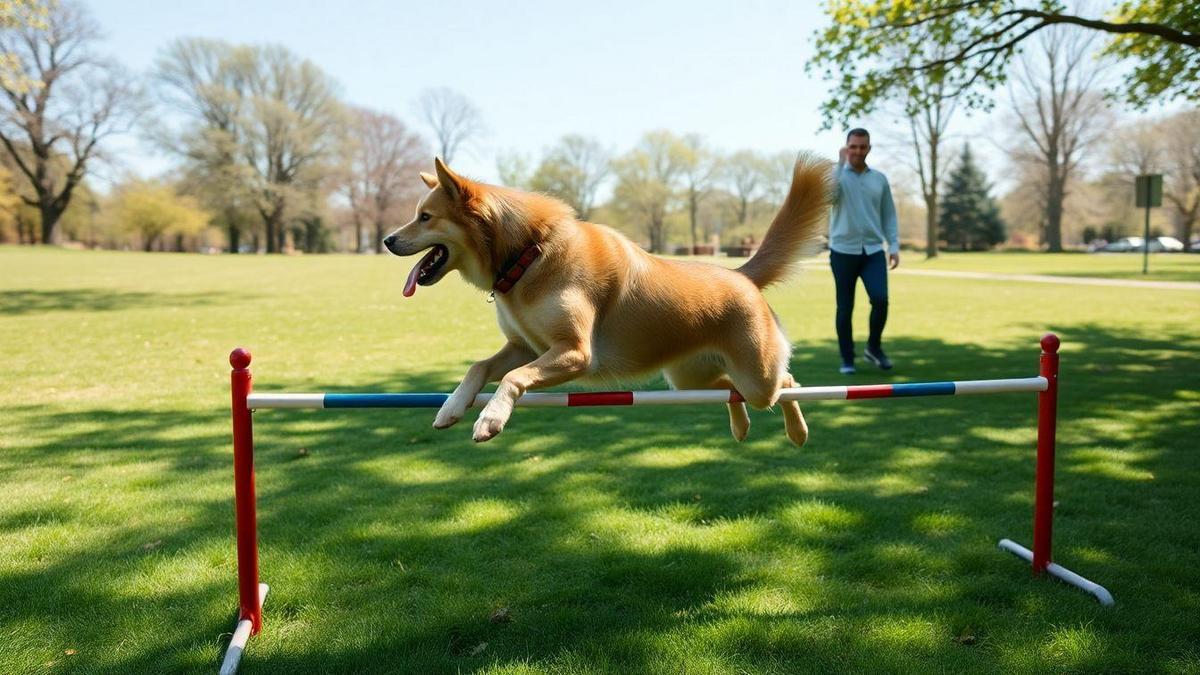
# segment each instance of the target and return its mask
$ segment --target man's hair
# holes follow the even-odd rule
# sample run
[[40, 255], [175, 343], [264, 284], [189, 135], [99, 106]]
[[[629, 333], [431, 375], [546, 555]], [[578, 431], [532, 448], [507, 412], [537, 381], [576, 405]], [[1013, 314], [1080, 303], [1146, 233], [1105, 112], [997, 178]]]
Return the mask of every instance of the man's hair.
[[859, 136], [866, 137], [869, 142], [870, 136], [869, 132], [863, 128], [854, 128], [848, 132], [846, 141], [849, 142], [851, 136]]

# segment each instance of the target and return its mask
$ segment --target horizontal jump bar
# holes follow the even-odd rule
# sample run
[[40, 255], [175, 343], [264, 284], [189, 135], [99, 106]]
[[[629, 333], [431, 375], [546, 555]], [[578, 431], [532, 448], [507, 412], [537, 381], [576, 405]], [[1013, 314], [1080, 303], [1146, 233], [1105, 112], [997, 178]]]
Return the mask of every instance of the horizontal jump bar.
[[[783, 388], [779, 397], [780, 401], [849, 400], [880, 398], [983, 394], [1017, 392], [1038, 392], [1047, 390], [1047, 380], [1041, 376], [1027, 378], [917, 383]], [[528, 392], [516, 402], [519, 407], [561, 407], [727, 403], [745, 401], [738, 392], [729, 390], [663, 390], [659, 391], [591, 392]], [[293, 408], [440, 408], [450, 396], [443, 393], [251, 393], [246, 401], [249, 409]], [[476, 395], [472, 407], [483, 407], [492, 397], [491, 392]]]

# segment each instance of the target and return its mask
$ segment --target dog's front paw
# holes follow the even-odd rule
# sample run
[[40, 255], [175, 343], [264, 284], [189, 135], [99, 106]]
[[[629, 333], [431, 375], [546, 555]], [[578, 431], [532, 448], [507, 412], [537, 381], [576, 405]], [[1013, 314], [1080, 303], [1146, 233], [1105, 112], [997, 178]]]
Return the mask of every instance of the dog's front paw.
[[444, 407], [437, 413], [432, 426], [437, 429], [445, 429], [450, 427], [457, 423], [461, 418], [461, 414], [456, 414]]
[[503, 430], [506, 419], [495, 415], [489, 414], [485, 411], [477, 420], [474, 426], [473, 433], [473, 440], [476, 442], [484, 442], [489, 440], [497, 435]]

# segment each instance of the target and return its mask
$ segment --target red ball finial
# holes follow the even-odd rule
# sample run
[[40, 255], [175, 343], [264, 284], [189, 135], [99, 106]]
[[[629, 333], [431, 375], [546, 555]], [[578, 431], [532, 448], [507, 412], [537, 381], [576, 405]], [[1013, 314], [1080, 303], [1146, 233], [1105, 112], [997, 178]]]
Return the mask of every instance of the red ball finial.
[[245, 369], [250, 365], [251, 359], [251, 353], [247, 350], [243, 348], [237, 348], [231, 352], [229, 359], [231, 366], [236, 369]]
[[1060, 346], [1060, 341], [1057, 335], [1052, 333], [1048, 333], [1041, 338], [1040, 344], [1043, 351], [1052, 354], [1057, 352]]

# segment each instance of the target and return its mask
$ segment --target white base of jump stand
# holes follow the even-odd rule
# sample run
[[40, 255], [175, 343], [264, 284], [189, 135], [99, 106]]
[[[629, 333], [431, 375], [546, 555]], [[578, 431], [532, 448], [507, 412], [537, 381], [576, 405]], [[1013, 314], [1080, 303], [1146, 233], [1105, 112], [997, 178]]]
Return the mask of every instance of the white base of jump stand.
[[[252, 622], [248, 619], [240, 619], [237, 624], [224, 657], [219, 673], [223, 675], [232, 675], [236, 672], [250, 636], [252, 628]], [[259, 583], [259, 598], [260, 606], [264, 604], [270, 587], [264, 583]]]
[[[1047, 566], [1046, 571], [1052, 576], [1066, 583], [1082, 590], [1094, 596], [1103, 606], [1112, 606], [1115, 602], [1110, 592], [1101, 586], [1051, 561]], [[1032, 564], [1033, 556], [1032, 551], [1008, 539], [1001, 539], [998, 544], [999, 548], [1010, 552]]]

